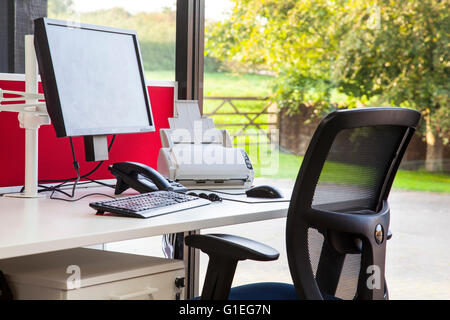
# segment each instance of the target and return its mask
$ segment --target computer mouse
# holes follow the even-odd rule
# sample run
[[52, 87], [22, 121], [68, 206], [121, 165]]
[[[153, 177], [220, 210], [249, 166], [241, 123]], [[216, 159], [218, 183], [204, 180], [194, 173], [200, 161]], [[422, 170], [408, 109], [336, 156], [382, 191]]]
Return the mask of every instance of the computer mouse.
[[260, 186], [252, 188], [246, 191], [246, 195], [249, 197], [258, 198], [283, 198], [283, 196], [281, 192], [276, 188], [271, 186], [263, 185], [265, 186]]

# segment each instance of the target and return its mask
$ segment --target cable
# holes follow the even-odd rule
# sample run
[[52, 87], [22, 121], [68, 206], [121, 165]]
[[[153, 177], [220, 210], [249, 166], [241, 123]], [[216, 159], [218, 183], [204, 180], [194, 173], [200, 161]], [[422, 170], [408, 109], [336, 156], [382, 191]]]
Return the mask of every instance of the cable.
[[[76, 177], [72, 178], [56, 180], [45, 180], [39, 181], [40, 184], [51, 183], [64, 183], [73, 181], [77, 179]], [[97, 166], [89, 172], [88, 173], [81, 176], [80, 179], [81, 180], [85, 179], [92, 175], [94, 173], [103, 165], [105, 161], [100, 161]], [[113, 135], [113, 137], [108, 148], [108, 152], [111, 151], [111, 150], [116, 138], [116, 135]]]
[[[60, 189], [62, 187], [53, 186], [55, 187], [49, 187], [41, 185], [39, 185], [40, 188], [44, 188], [40, 190], [39, 189], [38, 193], [44, 192], [48, 192], [51, 191], [52, 193], [57, 192], [61, 193], [67, 196], [67, 197], [71, 197], [72, 196], [68, 193]], [[69, 186], [72, 187], [72, 185]]]
[[[113, 199], [116, 199], [113, 197], [105, 194], [99, 193], [95, 193], [84, 196], [78, 199], [74, 200], [59, 198], [53, 196], [55, 192], [58, 192], [63, 194], [70, 198], [74, 197], [73, 193], [72, 195], [60, 189], [61, 188], [49, 187], [40, 185], [39, 187], [43, 188], [43, 190], [39, 190], [39, 192], [43, 192], [52, 191], [52, 193], [50, 197], [50, 199], [54, 200], [58, 200], [70, 202], [75, 202], [85, 198], [89, 196], [97, 195], [101, 195], [109, 197]], [[114, 186], [90, 179], [92, 181], [78, 183], [77, 186], [93, 183], [97, 183], [111, 188], [115, 188]], [[71, 187], [76, 185], [75, 183], [71, 185], [66, 185], [67, 187]]]
[[114, 185], [109, 184], [102, 182], [98, 180], [94, 180], [89, 178], [85, 178], [89, 181], [85, 184], [91, 183], [95, 183], [98, 184], [102, 186], [108, 187], [114, 189], [117, 187]]
[[105, 196], [112, 199], [117, 199], [114, 197], [106, 194], [100, 193], [94, 193], [83, 196], [77, 199], [65, 199], [61, 198], [53, 197], [53, 192], [52, 195], [51, 194], [50, 199], [54, 200], [58, 200], [68, 202], [76, 202], [86, 198], [89, 197], [97, 195], [101, 196]]
[[288, 203], [291, 201], [289, 200], [282, 200], [264, 201], [252, 202], [241, 200], [225, 198], [222, 198], [222, 200], [230, 201], [235, 202], [250, 204], [257, 204], [274, 203]]
[[[73, 166], [77, 174], [77, 177], [73, 185], [72, 191], [71, 198], [73, 198], [75, 194], [75, 190], [77, 185], [80, 180], [80, 167], [78, 161], [77, 161], [72, 137], [70, 137], [70, 142], [72, 155], [73, 161]], [[53, 193], [52, 194], [53, 196]]]
[[[61, 185], [57, 186], [53, 186], [37, 185], [42, 189], [37, 192], [39, 193], [46, 192], [55, 190], [55, 191], [63, 194], [69, 197], [71, 197], [71, 195], [65, 191], [61, 190]], [[77, 186], [87, 185], [93, 183], [95, 183], [104, 186], [114, 189], [115, 189], [115, 185], [111, 185], [104, 183], [100, 181], [94, 180], [88, 178], [89, 181], [81, 182], [78, 183]], [[65, 187], [73, 187], [74, 184], [66, 184], [62, 186]]]
[[[73, 143], [72, 137], [70, 137], [70, 143], [73, 161], [73, 165], [78, 177], [64, 180], [53, 180], [53, 182], [61, 182], [59, 185], [51, 187], [41, 186], [45, 189], [42, 191], [52, 191], [49, 199], [70, 202], [76, 202], [88, 197], [92, 196], [97, 195], [105, 196], [110, 198], [115, 199], [115, 198], [109, 195], [101, 193], [95, 193], [86, 195], [77, 199], [66, 199], [54, 197], [55, 192], [62, 193], [70, 198], [74, 198], [76, 188], [79, 183], [80, 179], [86, 179], [90, 181], [87, 183], [95, 183], [112, 188], [116, 187], [96, 180], [90, 179], [89, 176], [99, 169], [104, 162], [102, 161], [92, 170], [86, 174], [82, 176], [80, 175], [79, 164], [77, 160]], [[64, 186], [69, 182], [74, 181], [72, 185], [72, 193], [70, 194], [60, 189]], [[114, 135], [110, 144], [108, 148], [108, 153], [112, 147], [115, 140], [116, 135]], [[49, 180], [46, 181], [48, 184]]]
[[79, 168], [79, 164], [76, 158], [76, 156], [72, 137], [70, 137], [70, 143], [73, 161], [73, 166], [77, 174], [77, 176], [74, 180], [76, 181], [72, 184], [72, 193], [70, 194], [66, 193], [66, 192], [61, 190], [61, 186], [62, 187], [67, 184], [71, 180], [67, 180], [60, 184], [56, 186], [49, 187], [45, 187], [46, 192], [47, 191], [52, 191], [51, 196], [50, 194], [50, 199], [57, 199], [53, 197], [53, 196], [55, 192], [59, 192], [71, 198], [74, 198], [75, 194], [76, 187], [81, 178]]
[[[70, 198], [74, 198], [75, 194], [76, 186], [89, 183], [96, 183], [100, 185], [105, 186], [112, 188], [115, 188], [115, 186], [111, 185], [95, 180], [89, 178], [89, 176], [96, 172], [100, 168], [104, 161], [102, 161], [92, 170], [86, 174], [82, 175], [80, 173], [80, 167], [78, 162], [76, 158], [76, 155], [72, 137], [69, 137], [73, 162], [73, 166], [77, 174], [77, 178], [72, 178], [61, 180], [47, 180], [39, 181], [39, 187], [44, 188], [38, 192], [46, 192], [51, 191], [50, 199], [75, 202], [81, 200], [81, 198], [75, 201], [66, 199], [58, 198], [54, 197], [55, 192], [58, 192]], [[70, 194], [60, 189], [65, 186], [73, 188], [71, 194]], [[44, 186], [40, 183], [61, 183], [57, 185], [49, 187], [48, 186]], [[108, 153], [112, 147], [116, 137], [116, 135], [114, 135], [108, 148]], [[79, 183], [81, 179], [86, 179], [90, 182]], [[74, 181], [71, 185], [67, 183]]]
[[[191, 192], [192, 193], [191, 195], [199, 197], [201, 197], [201, 193], [200, 195], [194, 194], [196, 193], [192, 191], [202, 191], [209, 192], [209, 195], [214, 195], [222, 200], [226, 200], [227, 201], [243, 203], [250, 204], [256, 204], [275, 203], [287, 203], [291, 201], [289, 200], [274, 200], [270, 201], [266, 200], [256, 202], [252, 202], [243, 200], [224, 198], [220, 197], [214, 194], [217, 193], [222, 193], [232, 195], [244, 195], [242, 194], [235, 194], [215, 191], [203, 189], [191, 189], [193, 190], [189, 190], [188, 196]], [[206, 194], [205, 197], [206, 199]], [[269, 198], [264, 198], [267, 199]], [[216, 201], [218, 200], [213, 200]]]
[[232, 193], [215, 190], [201, 189], [191, 189], [188, 191], [197, 191], [210, 192], [223, 194], [228, 195], [246, 195], [246, 193]]

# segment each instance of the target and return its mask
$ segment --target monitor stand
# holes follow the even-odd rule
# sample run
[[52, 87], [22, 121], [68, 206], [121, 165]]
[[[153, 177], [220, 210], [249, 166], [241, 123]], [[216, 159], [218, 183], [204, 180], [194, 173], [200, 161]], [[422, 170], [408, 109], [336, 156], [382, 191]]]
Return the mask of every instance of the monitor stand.
[[106, 134], [101, 136], [85, 136], [84, 139], [86, 161], [93, 162], [101, 161], [105, 161], [109, 159], [108, 156], [108, 140]]
[[[11, 91], [4, 93], [10, 93], [24, 97], [25, 103], [0, 105], [0, 111], [5, 111], [18, 112], [20, 127], [25, 129], [25, 172], [24, 191], [21, 193], [5, 194], [4, 197], [27, 198], [33, 199], [36, 198], [46, 198], [45, 194], [40, 194], [38, 188], [38, 132], [41, 125], [50, 125], [50, 119], [48, 115], [45, 103], [38, 101], [45, 97], [38, 93], [38, 68], [34, 46], [34, 35], [25, 35], [25, 92]], [[22, 98], [7, 98], [0, 96], [0, 100], [7, 101], [22, 101]]]

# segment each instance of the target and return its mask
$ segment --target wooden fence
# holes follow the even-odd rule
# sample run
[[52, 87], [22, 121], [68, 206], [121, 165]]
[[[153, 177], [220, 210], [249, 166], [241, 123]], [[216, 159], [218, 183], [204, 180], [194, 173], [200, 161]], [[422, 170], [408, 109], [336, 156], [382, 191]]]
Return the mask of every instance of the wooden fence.
[[[267, 136], [267, 141], [263, 142], [259, 141], [256, 143], [251, 142], [246, 144], [252, 144], [270, 143], [271, 139], [271, 130], [278, 128], [278, 108], [275, 102], [270, 101], [270, 99], [266, 97], [205, 97], [204, 100], [211, 100], [220, 101], [219, 105], [215, 107], [213, 111], [203, 114], [206, 116], [215, 117], [215, 126], [219, 128], [227, 128], [236, 127], [241, 129], [236, 132], [230, 132], [230, 135], [234, 141], [237, 137], [250, 136], [263, 135]], [[237, 101], [248, 102], [259, 102], [257, 103], [265, 102], [264, 106], [259, 111], [248, 112], [242, 111], [236, 103]], [[220, 116], [239, 116], [243, 121], [236, 123], [228, 123], [220, 121]], [[233, 112], [221, 112], [221, 110], [229, 106], [232, 108]], [[245, 131], [253, 127], [257, 129], [257, 133], [251, 133]], [[261, 120], [262, 115], [268, 115], [268, 121]]]

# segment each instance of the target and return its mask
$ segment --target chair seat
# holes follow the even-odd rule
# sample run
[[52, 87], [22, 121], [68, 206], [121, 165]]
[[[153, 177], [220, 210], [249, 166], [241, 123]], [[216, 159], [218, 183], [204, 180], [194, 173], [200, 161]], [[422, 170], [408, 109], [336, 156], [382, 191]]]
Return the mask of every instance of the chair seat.
[[[296, 292], [295, 288], [292, 284], [282, 283], [268, 282], [263, 283], [259, 283], [244, 285], [232, 288], [229, 296], [229, 300], [298, 300], [298, 296]], [[325, 300], [341, 300], [333, 296], [324, 295]]]
[[257, 283], [245, 285], [234, 287], [230, 290], [229, 300], [298, 300], [298, 296], [296, 292], [295, 288], [292, 284], [282, 283], [268, 282], [263, 283]]

